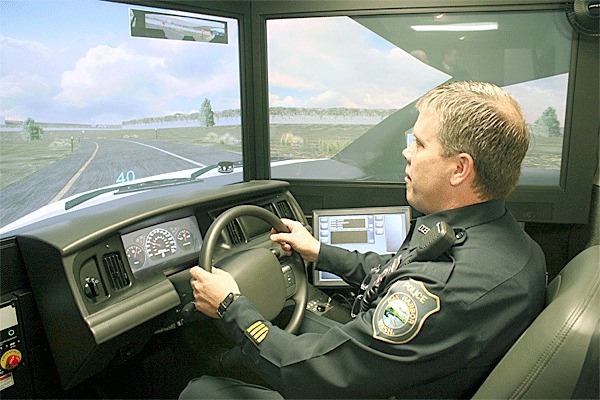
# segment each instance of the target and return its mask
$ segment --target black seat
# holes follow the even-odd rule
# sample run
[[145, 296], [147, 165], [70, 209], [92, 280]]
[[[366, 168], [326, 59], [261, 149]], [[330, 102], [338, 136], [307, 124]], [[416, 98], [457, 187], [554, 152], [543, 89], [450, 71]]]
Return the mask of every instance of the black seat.
[[525, 398], [564, 399], [578, 397], [578, 393], [592, 394], [592, 398], [598, 398], [598, 363], [597, 334], [600, 318], [600, 246], [596, 245], [583, 251], [570, 261], [548, 286], [546, 294], [546, 307], [522, 335], [491, 373], [473, 397], [477, 399], [504, 398], [516, 399]]

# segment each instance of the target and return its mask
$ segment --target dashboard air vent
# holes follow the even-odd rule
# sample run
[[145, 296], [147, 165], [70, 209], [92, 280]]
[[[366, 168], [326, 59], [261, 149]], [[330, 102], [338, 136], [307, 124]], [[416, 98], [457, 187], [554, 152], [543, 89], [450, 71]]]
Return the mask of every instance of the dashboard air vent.
[[103, 256], [103, 264], [105, 268], [106, 273], [108, 276], [112, 289], [116, 290], [121, 289], [127, 287], [130, 283], [130, 279], [120, 254], [118, 253], [111, 253]]
[[274, 204], [270, 203], [266, 203], [268, 204], [263, 205], [263, 208], [272, 213], [276, 215], [278, 215], [278, 213], [276, 209]]
[[296, 218], [289, 203], [286, 200], [275, 203], [275, 207], [277, 211], [276, 214], [281, 218], [285, 218], [295, 220]]
[[246, 239], [239, 222], [236, 218], [229, 223], [227, 225], [227, 230], [231, 239], [232, 244], [238, 244], [246, 242]]

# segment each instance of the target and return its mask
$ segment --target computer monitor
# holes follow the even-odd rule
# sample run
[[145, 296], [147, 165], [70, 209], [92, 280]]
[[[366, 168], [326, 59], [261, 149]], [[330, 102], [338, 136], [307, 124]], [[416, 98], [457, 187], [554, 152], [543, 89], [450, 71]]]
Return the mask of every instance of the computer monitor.
[[[399, 249], [407, 234], [410, 226], [411, 210], [409, 206], [397, 206], [393, 207], [377, 207], [342, 209], [336, 209], [314, 210], [313, 215], [313, 234], [321, 243], [340, 247], [352, 251], [356, 250], [362, 253], [371, 251], [380, 254], [394, 254]], [[318, 287], [331, 287], [348, 286], [340, 277], [328, 272], [320, 271], [316, 262], [313, 271], [313, 284]]]

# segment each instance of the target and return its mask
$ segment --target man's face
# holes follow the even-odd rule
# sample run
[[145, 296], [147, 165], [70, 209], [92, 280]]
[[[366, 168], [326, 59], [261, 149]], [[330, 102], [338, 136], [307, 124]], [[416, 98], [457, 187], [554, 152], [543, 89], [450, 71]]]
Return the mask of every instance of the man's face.
[[405, 183], [406, 181], [407, 199], [414, 208], [426, 214], [445, 210], [450, 199], [450, 178], [455, 168], [453, 157], [442, 157], [443, 149], [437, 133], [439, 122], [434, 113], [424, 109], [419, 116], [413, 130], [415, 141], [402, 152], [407, 161]]

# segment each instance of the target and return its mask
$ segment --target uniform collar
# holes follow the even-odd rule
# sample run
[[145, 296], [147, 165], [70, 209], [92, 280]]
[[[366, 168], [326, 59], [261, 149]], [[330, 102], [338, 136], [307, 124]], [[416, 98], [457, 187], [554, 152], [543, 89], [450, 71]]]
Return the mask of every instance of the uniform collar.
[[[455, 228], [460, 228], [467, 229], [471, 227], [487, 223], [503, 216], [506, 212], [505, 203], [505, 199], [496, 199], [459, 208], [439, 212], [419, 217], [415, 222], [415, 232], [423, 234], [423, 229], [418, 229], [423, 225], [431, 229], [438, 222], [442, 220], [446, 222], [451, 226]], [[421, 235], [416, 234], [412, 237], [420, 237]]]

